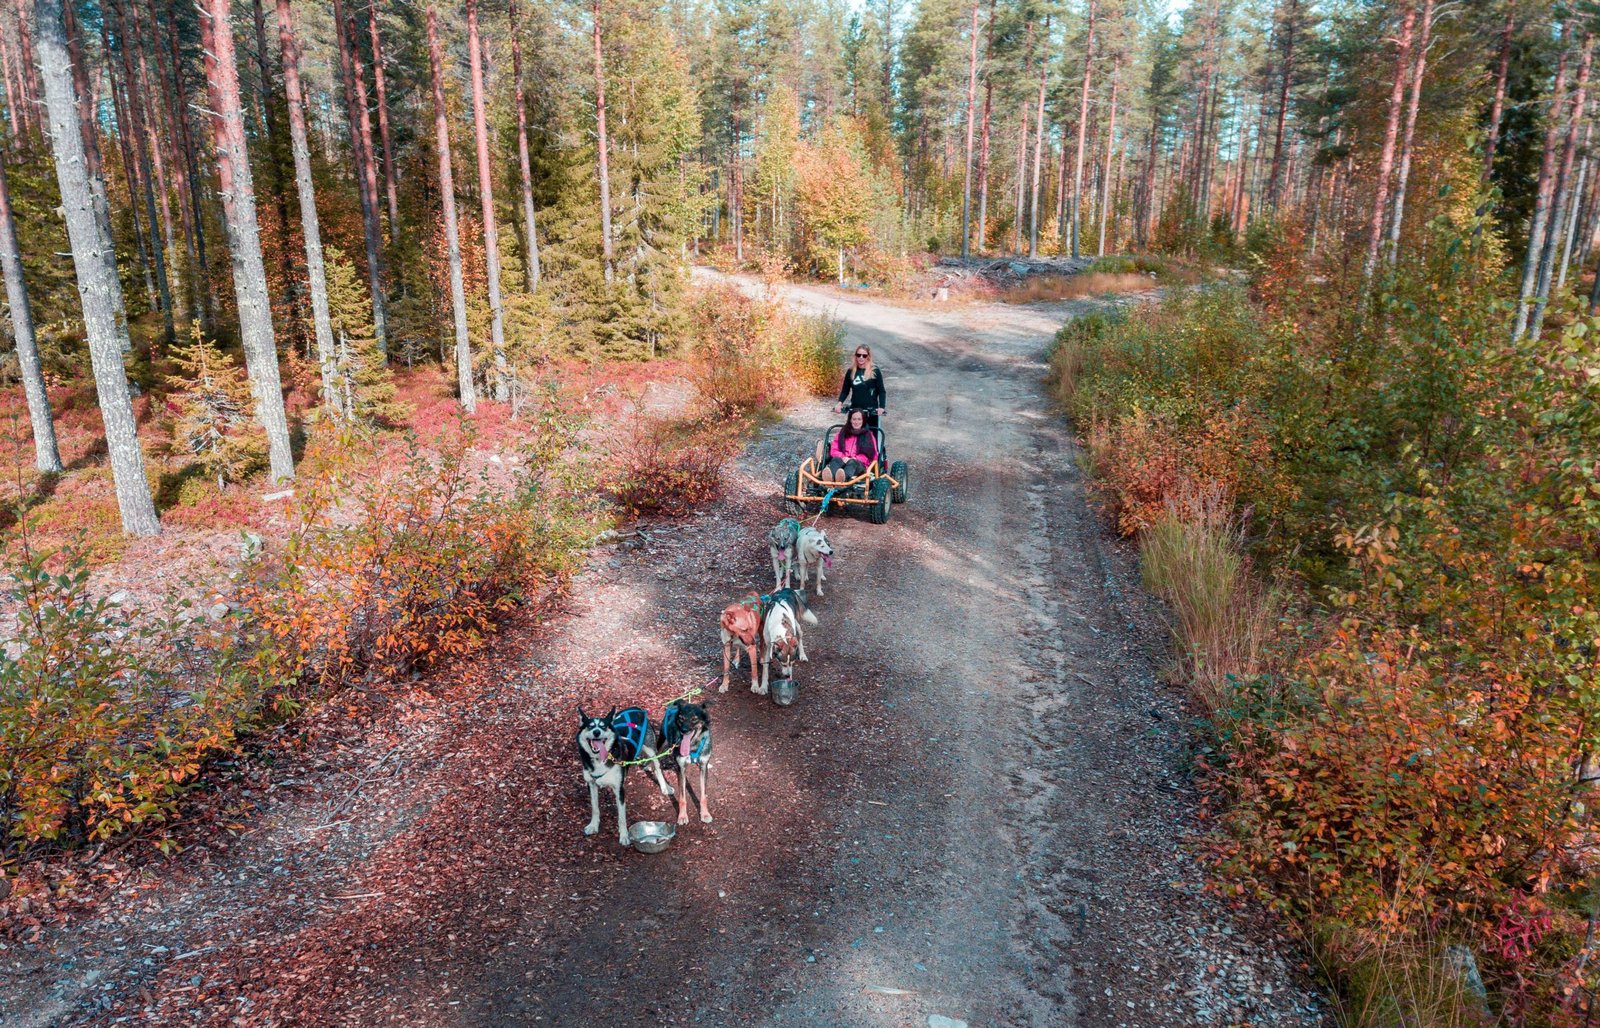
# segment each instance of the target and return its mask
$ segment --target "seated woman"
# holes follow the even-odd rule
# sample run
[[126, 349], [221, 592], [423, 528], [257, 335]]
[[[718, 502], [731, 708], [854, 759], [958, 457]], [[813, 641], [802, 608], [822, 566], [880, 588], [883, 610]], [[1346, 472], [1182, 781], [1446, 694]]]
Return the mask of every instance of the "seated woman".
[[858, 408], [850, 412], [847, 421], [834, 438], [829, 449], [827, 463], [823, 464], [817, 477], [824, 482], [835, 483], [847, 482], [861, 475], [871, 463], [879, 458], [875, 434], [866, 426], [866, 413]]

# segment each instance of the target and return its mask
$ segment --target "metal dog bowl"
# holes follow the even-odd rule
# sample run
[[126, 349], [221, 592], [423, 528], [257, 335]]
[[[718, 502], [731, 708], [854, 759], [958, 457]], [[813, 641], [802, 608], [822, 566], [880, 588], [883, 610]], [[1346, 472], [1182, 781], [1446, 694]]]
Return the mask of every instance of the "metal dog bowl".
[[629, 835], [633, 848], [643, 853], [657, 853], [666, 849], [675, 835], [675, 825], [669, 822], [643, 821], [632, 823], [629, 827]]
[[774, 702], [780, 706], [788, 706], [794, 703], [797, 697], [798, 689], [793, 679], [779, 679], [771, 682], [770, 687], [770, 694]]

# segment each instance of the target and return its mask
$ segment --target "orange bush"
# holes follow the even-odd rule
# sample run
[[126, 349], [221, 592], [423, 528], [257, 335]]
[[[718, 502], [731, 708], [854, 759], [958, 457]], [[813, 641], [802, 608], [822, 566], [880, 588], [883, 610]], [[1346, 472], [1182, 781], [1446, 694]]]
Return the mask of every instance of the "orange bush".
[[736, 450], [736, 440], [715, 424], [677, 422], [638, 415], [619, 441], [613, 455], [609, 489], [616, 503], [632, 515], [684, 515], [703, 508], [721, 495], [723, 469]]

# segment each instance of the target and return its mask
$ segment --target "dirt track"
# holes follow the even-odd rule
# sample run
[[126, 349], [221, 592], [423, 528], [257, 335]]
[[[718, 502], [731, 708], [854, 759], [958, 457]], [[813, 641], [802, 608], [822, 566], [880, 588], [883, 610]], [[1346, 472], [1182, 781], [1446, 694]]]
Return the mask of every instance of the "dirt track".
[[[1163, 634], [1128, 562], [1087, 504], [1072, 439], [1041, 394], [1042, 351], [1053, 328], [1087, 304], [914, 311], [797, 288], [794, 302], [836, 310], [885, 368], [890, 396], [889, 450], [912, 465], [912, 499], [879, 528], [858, 517], [824, 519], [839, 554], [793, 708], [779, 709], [740, 686], [713, 701], [717, 760], [710, 794], [714, 825], [689, 824], [669, 851], [653, 857], [618, 848], [607, 804], [599, 836], [580, 835], [589, 808], [570, 753], [574, 703], [661, 702], [716, 670], [715, 610], [770, 577], [761, 534], [777, 516], [777, 483], [832, 416], [822, 403], [806, 405], [763, 435], [738, 461], [727, 506], [696, 520], [653, 529], [642, 547], [598, 552], [561, 615], [515, 627], [470, 667], [417, 684], [383, 708], [361, 743], [297, 768], [230, 849], [187, 855], [176, 872], [104, 905], [107, 912], [0, 959], [0, 1022], [26, 1024], [135, 1020], [271, 1023], [926, 1025], [935, 1014], [983, 1025], [1323, 1024], [1322, 1006], [1289, 969], [1300, 958], [1198, 891], [1201, 874], [1181, 848], [1195, 804], [1182, 770], [1187, 731], [1177, 692], [1157, 680]], [[669, 802], [634, 774], [629, 807], [634, 819], [668, 817]]]

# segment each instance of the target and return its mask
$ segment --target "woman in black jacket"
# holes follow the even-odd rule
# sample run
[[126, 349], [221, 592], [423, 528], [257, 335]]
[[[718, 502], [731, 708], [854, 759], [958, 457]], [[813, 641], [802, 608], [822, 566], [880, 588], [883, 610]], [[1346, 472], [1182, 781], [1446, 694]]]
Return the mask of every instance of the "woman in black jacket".
[[840, 388], [836, 410], [841, 412], [848, 408], [863, 410], [866, 414], [867, 426], [877, 428], [880, 415], [885, 414], [886, 396], [882, 373], [873, 363], [870, 348], [863, 344], [855, 348], [853, 365], [845, 370]]

